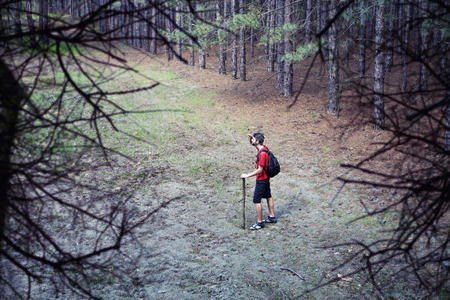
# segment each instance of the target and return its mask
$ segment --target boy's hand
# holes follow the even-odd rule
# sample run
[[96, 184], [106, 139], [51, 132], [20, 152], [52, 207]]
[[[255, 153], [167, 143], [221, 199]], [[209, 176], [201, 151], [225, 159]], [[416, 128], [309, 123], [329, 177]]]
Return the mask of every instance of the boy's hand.
[[252, 146], [254, 143], [254, 137], [250, 134], [248, 134], [249, 140], [249, 142]]
[[244, 173], [242, 173], [240, 177], [243, 179], [248, 178], [248, 175]]

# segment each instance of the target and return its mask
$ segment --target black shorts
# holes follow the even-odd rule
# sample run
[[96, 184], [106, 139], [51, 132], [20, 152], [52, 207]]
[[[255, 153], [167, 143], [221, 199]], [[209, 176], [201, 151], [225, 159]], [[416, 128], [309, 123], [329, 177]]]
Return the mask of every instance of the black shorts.
[[271, 195], [270, 183], [269, 179], [264, 179], [266, 180], [257, 180], [256, 183], [253, 200], [253, 203], [258, 204], [256, 203], [261, 203], [261, 199], [263, 198], [267, 198], [266, 199], [273, 197]]

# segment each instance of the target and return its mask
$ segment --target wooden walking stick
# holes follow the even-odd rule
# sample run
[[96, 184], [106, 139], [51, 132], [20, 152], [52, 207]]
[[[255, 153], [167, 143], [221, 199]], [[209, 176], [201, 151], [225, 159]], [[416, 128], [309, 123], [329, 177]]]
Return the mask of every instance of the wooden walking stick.
[[245, 229], [245, 199], [246, 195], [245, 188], [245, 178], [242, 178], [242, 189], [243, 193], [242, 210], [242, 215], [243, 221], [242, 228]]

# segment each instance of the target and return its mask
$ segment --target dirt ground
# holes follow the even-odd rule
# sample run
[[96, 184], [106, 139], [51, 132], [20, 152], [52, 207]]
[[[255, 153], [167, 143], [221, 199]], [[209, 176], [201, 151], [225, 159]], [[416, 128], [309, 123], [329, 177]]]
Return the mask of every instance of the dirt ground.
[[[282, 97], [274, 88], [274, 78], [269, 78], [263, 63], [254, 58], [249, 64], [248, 82], [241, 82], [218, 74], [212, 54], [208, 59], [207, 70], [202, 70], [176, 62], [166, 62], [164, 55], [143, 60], [139, 53], [130, 55], [130, 61], [136, 60], [140, 67], [159, 68], [163, 71], [175, 72], [183, 82], [215, 93], [214, 101], [220, 105], [200, 106], [196, 113], [211, 116], [211, 131], [206, 128], [193, 132], [188, 127], [176, 129], [176, 148], [168, 151], [182, 152], [181, 160], [203, 159], [211, 163], [202, 165], [208, 171], [188, 172], [183, 162], [161, 163], [159, 173], [146, 181], [151, 190], [136, 196], [136, 203], [146, 208], [159, 204], [164, 199], [177, 198], [154, 217], [145, 229], [150, 232], [142, 242], [143, 251], [133, 277], [140, 278], [138, 284], [122, 283], [105, 289], [97, 287], [105, 299], [293, 299], [317, 284], [340, 276], [358, 265], [350, 265], [338, 271], [330, 271], [354, 252], [353, 248], [320, 248], [354, 239], [366, 240], [377, 236], [383, 223], [376, 219], [347, 223], [364, 212], [358, 201], [383, 201], [391, 196], [388, 191], [347, 186], [334, 198], [341, 185], [335, 178], [345, 173], [339, 164], [357, 162], [376, 148], [376, 143], [387, 138], [387, 133], [373, 131], [362, 116], [355, 117], [356, 108], [350, 99], [343, 98], [341, 115], [337, 118], [326, 114], [326, 78], [320, 75], [320, 68], [314, 68], [309, 81], [291, 109], [287, 108], [293, 99]], [[247, 229], [257, 218], [251, 200], [254, 186], [254, 178], [246, 181], [246, 230], [242, 230], [242, 186], [239, 174], [253, 169], [256, 151], [248, 144], [246, 133], [263, 132], [266, 136], [266, 145], [277, 155], [283, 172], [271, 181], [278, 223], [269, 225], [265, 229], [253, 232]], [[361, 276], [354, 276], [322, 288], [302, 297], [306, 299], [378, 299], [380, 295]], [[386, 274], [386, 294], [396, 299], [412, 299], [418, 296]], [[245, 129], [227, 128], [222, 124], [245, 123]], [[295, 68], [296, 74], [303, 74], [306, 69], [307, 63]], [[297, 75], [296, 87], [300, 85], [302, 77]], [[219, 130], [213, 128], [217, 121], [222, 126]], [[222, 140], [212, 134], [218, 134], [228, 137]], [[159, 165], [156, 158], [152, 163]]]
[[[395, 196], [388, 191], [351, 186], [347, 186], [334, 198], [342, 184], [334, 178], [344, 174], [354, 179], [362, 174], [352, 174], [339, 166], [344, 163], [355, 163], [377, 148], [376, 143], [389, 137], [388, 133], [373, 131], [367, 121], [371, 114], [358, 114], [366, 109], [363, 102], [359, 108], [349, 97], [343, 97], [341, 115], [337, 118], [326, 113], [326, 79], [318, 66], [313, 69], [308, 82], [292, 108], [287, 107], [294, 99], [282, 97], [273, 87], [275, 78], [266, 72], [261, 53], [249, 60], [248, 81], [231, 80], [229, 75], [218, 75], [213, 52], [208, 58], [206, 71], [174, 61], [169, 63], [163, 55], [147, 58], [140, 53], [130, 50], [127, 59], [142, 69], [149, 68], [156, 72], [173, 72], [177, 74], [175, 81], [211, 94], [212, 104], [196, 106], [193, 111], [203, 123], [198, 124], [182, 123], [170, 129], [173, 136], [172, 143], [164, 148], [156, 146], [141, 156], [141, 163], [153, 170], [143, 183], [143, 190], [134, 195], [133, 203], [139, 210], [149, 210], [170, 199], [174, 199], [156, 214], [140, 230], [140, 244], [126, 244], [121, 251], [126, 255], [139, 252], [137, 266], [123, 282], [99, 283], [92, 286], [94, 293], [105, 299], [291, 299], [300, 297], [304, 299], [380, 299], [379, 293], [369, 285], [361, 275], [349, 277], [305, 295], [305, 291], [358, 267], [357, 263], [336, 271], [331, 270], [355, 252], [354, 248], [322, 247], [341, 243], [352, 239], [369, 240], [379, 235], [384, 223], [378, 219], [366, 219], [353, 223], [348, 222], [365, 212], [359, 200], [378, 203]], [[257, 220], [251, 199], [255, 183], [253, 178], [246, 180], [246, 229], [242, 230], [242, 181], [239, 174], [254, 169], [256, 150], [249, 145], [246, 133], [263, 132], [266, 137], [266, 144], [278, 157], [282, 172], [271, 183], [278, 223], [268, 225], [263, 230], [251, 231], [247, 229]], [[406, 287], [386, 273], [384, 287], [388, 299], [419, 299], [418, 292]], [[295, 67], [295, 87], [300, 86], [308, 65], [308, 61]], [[150, 103], [153, 99], [144, 99], [137, 94], [133, 100]], [[266, 206], [262, 214], [267, 215]], [[166, 83], [170, 89], [171, 80]]]

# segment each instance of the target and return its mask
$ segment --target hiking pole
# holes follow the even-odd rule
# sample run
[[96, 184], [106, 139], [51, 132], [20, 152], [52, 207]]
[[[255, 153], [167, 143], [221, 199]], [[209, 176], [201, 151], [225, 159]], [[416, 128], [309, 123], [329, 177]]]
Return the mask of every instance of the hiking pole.
[[243, 193], [242, 210], [242, 215], [243, 221], [242, 228], [245, 229], [245, 199], [246, 195], [245, 190], [245, 178], [242, 178], [242, 189]]

